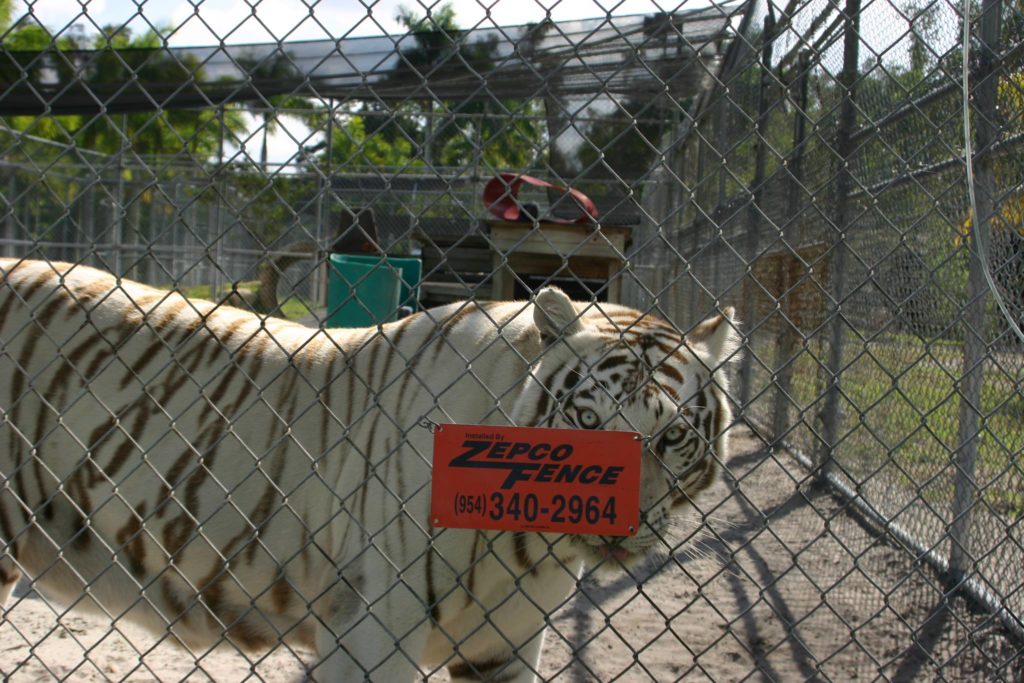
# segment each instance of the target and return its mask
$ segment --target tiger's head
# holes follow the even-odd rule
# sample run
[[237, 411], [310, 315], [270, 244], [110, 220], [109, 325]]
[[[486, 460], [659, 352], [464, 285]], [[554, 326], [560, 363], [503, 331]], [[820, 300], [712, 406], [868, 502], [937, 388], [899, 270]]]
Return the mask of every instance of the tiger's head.
[[693, 505], [694, 498], [713, 483], [727, 450], [726, 429], [731, 422], [724, 365], [733, 360], [740, 343], [731, 309], [698, 325], [684, 337], [670, 323], [622, 306], [575, 304], [557, 288], [545, 288], [536, 295], [533, 314], [544, 348], [515, 409], [515, 424], [540, 427], [637, 431], [644, 439], [641, 472], [641, 528], [632, 537], [570, 536], [565, 538], [589, 565], [612, 558], [626, 563], [657, 549], [670, 549], [667, 534], [679, 515]]

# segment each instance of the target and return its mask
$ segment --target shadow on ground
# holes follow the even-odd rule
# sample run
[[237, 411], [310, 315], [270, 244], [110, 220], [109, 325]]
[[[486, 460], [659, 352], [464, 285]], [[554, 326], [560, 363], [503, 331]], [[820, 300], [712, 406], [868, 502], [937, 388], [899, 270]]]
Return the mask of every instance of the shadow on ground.
[[[786, 453], [769, 454], [750, 435], [736, 439], [737, 454], [728, 464], [728, 472], [702, 502], [705, 522], [685, 547], [627, 573], [598, 572], [584, 578], [578, 595], [555, 620], [556, 638], [550, 638], [543, 674], [570, 681], [622, 680], [763, 680], [1020, 681], [1024, 651], [989, 615], [972, 611], [964, 599], [946, 594], [938, 577], [903, 547], [876, 532], [808, 477], [805, 471]], [[561, 668], [547, 667], [561, 649]]]

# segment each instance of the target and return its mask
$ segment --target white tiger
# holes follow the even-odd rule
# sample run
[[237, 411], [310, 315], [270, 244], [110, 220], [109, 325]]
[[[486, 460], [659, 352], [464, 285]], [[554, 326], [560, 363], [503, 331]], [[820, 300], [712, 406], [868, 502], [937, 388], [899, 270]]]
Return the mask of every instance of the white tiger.
[[[670, 325], [622, 306], [573, 304], [559, 289], [543, 289], [533, 303], [455, 303], [373, 329], [319, 330], [161, 291], [78, 265], [1, 259], [0, 278], [0, 606], [24, 571], [49, 598], [127, 618], [200, 651], [225, 639], [244, 649], [264, 649], [283, 641], [310, 648], [317, 656], [310, 675], [318, 681], [412, 681], [419, 668], [448, 667], [453, 680], [532, 681], [536, 676], [547, 616], [567, 599], [584, 564], [627, 562], [665, 544], [671, 516], [710, 484], [726, 451], [725, 430], [731, 419], [721, 367], [738, 346], [730, 311], [699, 325], [685, 341]], [[432, 439], [422, 421], [633, 430], [650, 436], [642, 463], [642, 529], [630, 538], [434, 529], [428, 516]]]

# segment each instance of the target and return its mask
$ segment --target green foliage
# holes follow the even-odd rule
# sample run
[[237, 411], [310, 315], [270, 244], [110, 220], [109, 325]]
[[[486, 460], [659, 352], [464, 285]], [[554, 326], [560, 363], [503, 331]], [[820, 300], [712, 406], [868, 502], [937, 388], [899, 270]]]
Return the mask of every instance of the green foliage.
[[[543, 160], [546, 150], [543, 102], [538, 99], [495, 101], [466, 100], [452, 101], [430, 98], [397, 102], [365, 101], [336, 116], [330, 150], [331, 161], [353, 170], [370, 170], [386, 167], [483, 167], [485, 171], [527, 168]], [[402, 6], [395, 18], [413, 35], [414, 41], [403, 41], [402, 58], [393, 78], [397, 81], [417, 80], [454, 59], [465, 60], [481, 71], [486, 71], [494, 65], [496, 40], [457, 44], [462, 32], [457, 23], [453, 5], [445, 3], [421, 16]], [[307, 118], [307, 125], [315, 129], [326, 130], [326, 112], [320, 110]], [[457, 48], [460, 57], [453, 57]]]
[[[89, 88], [101, 92], [124, 87], [136, 77], [141, 81], [174, 82], [195, 74], [196, 79], [202, 79], [202, 68], [195, 60], [182, 62], [160, 49], [164, 44], [159, 30], [151, 30], [137, 36], [125, 27], [107, 26], [89, 39], [75, 31], [67, 31], [55, 39], [45, 27], [32, 22], [24, 22], [4, 36], [3, 47], [15, 51], [31, 51], [23, 56], [28, 69], [44, 69], [55, 65], [69, 83], [75, 83], [74, 73], [80, 74]], [[124, 115], [109, 114], [48, 116], [9, 116], [2, 119], [11, 129], [84, 149], [112, 154], [129, 147], [135, 155], [173, 155], [185, 152], [198, 159], [212, 156], [220, 149], [222, 135], [244, 131], [244, 122], [237, 110], [227, 109], [222, 117], [215, 111], [206, 109], [135, 112]], [[86, 63], [72, 52], [84, 48], [97, 50]]]
[[[48, 30], [33, 22], [23, 22], [20, 26], [13, 29], [3, 37], [3, 47], [9, 50], [17, 51], [46, 50], [55, 40]], [[76, 47], [69, 36], [65, 36], [58, 40], [58, 45], [71, 50]]]
[[297, 240], [309, 237], [301, 216], [303, 212], [308, 212], [314, 202], [318, 190], [317, 181], [313, 176], [273, 174], [269, 176], [259, 169], [242, 165], [228, 165], [220, 173], [220, 189], [207, 187], [207, 201], [216, 202], [219, 193], [230, 192], [230, 203], [236, 208], [239, 221], [251, 235], [257, 238], [264, 247], [271, 247], [280, 239]]
[[539, 122], [543, 116], [543, 102], [539, 100], [483, 102], [474, 101], [459, 103], [449, 110], [445, 123], [435, 136], [436, 158], [441, 166], [456, 167], [468, 166], [478, 160], [487, 168], [496, 170], [519, 169], [535, 165], [542, 160], [546, 152], [545, 133]]
[[450, 32], [459, 31], [455, 15], [455, 10], [451, 2], [444, 2], [438, 7], [429, 9], [426, 15], [420, 16], [405, 5], [400, 5], [394, 19], [405, 27], [409, 32], [416, 34], [425, 34], [436, 31]]
[[366, 130], [374, 123], [374, 118], [356, 114], [339, 116], [336, 121], [331, 149], [332, 161], [337, 162], [342, 167], [366, 168], [395, 167], [407, 165], [414, 166], [423, 166], [423, 159], [414, 158], [414, 143], [401, 132], [401, 124], [396, 121], [379, 124], [376, 129]]
[[[488, 169], [523, 168], [538, 163], [546, 152], [542, 101], [444, 101], [428, 99], [397, 102], [366, 101], [353, 103], [349, 111], [336, 115], [333, 139], [320, 147], [321, 162], [330, 148], [331, 161], [355, 171], [385, 167], [436, 166], [459, 167], [481, 165]], [[260, 169], [266, 174], [268, 138], [280, 125], [280, 108], [309, 112], [296, 115], [315, 130], [326, 131], [327, 109], [295, 95], [277, 95], [216, 111], [207, 109], [51, 116], [6, 116], [2, 121], [12, 129], [65, 145], [111, 154], [130, 149], [133, 155], [186, 155], [201, 163], [215, 159], [227, 139], [251, 137], [242, 112], [248, 110], [256, 117], [261, 137]], [[28, 17], [3, 36], [3, 47], [12, 51], [14, 69], [57, 69], [59, 79], [73, 88], [87, 88], [99, 98], [141, 82], [176, 82], [204, 77], [201, 63], [184, 62], [164, 50], [166, 30], [157, 28], [136, 36], [126, 27], [107, 26], [90, 36], [74, 27], [55, 34]], [[445, 3], [420, 16], [403, 7], [397, 17], [414, 38], [403, 42], [403, 58], [396, 79], [429, 72], [453, 56], [460, 31], [452, 4]], [[236, 59], [255, 87], [295, 77], [296, 66], [286, 55], [263, 56], [242, 54]], [[495, 41], [475, 41], [459, 45], [460, 57], [485, 70], [494, 63]], [[23, 81], [18, 72], [7, 75], [9, 82]]]

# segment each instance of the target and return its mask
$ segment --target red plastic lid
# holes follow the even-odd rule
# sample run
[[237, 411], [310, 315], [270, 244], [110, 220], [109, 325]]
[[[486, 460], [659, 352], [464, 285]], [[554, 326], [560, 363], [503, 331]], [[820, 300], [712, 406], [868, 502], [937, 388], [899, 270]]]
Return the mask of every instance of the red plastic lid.
[[564, 224], [590, 223], [598, 219], [598, 211], [592, 200], [583, 193], [577, 190], [560, 186], [526, 175], [518, 175], [510, 173], [502, 173], [489, 180], [483, 191], [483, 200], [489, 211], [500, 219], [508, 221], [519, 221], [521, 217], [521, 206], [517, 200], [518, 192], [524, 183], [536, 187], [556, 189], [568, 194], [576, 201], [581, 213], [576, 219], [569, 219], [553, 217], [544, 218], [545, 222]]

